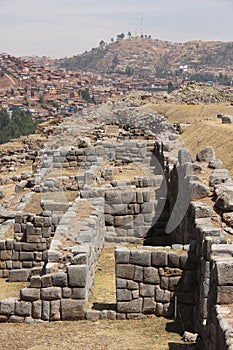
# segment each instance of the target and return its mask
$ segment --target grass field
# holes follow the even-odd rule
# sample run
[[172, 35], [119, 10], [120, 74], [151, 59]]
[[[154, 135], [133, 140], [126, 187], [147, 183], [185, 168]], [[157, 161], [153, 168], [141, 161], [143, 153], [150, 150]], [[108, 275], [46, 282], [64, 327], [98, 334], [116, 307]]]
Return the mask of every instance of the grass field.
[[193, 123], [198, 121], [209, 120], [215, 120], [218, 113], [227, 114], [233, 115], [233, 106], [226, 105], [222, 104], [217, 104], [195, 105], [190, 105], [170, 103], [165, 103], [161, 104], [149, 104], [145, 106], [154, 110], [168, 118], [169, 122], [180, 123]]
[[188, 349], [187, 345], [182, 343], [180, 334], [166, 331], [166, 328], [173, 329], [173, 322], [157, 317], [138, 320], [124, 321], [99, 321], [97, 322], [83, 321], [42, 323], [29, 325], [25, 324], [0, 324], [0, 349], [3, 350], [85, 350], [116, 350], [120, 349], [125, 350], [169, 350]]
[[233, 175], [233, 124], [222, 124], [221, 119], [216, 118], [218, 113], [223, 113], [233, 115], [233, 106], [229, 106], [221, 104], [195, 105], [189, 105], [167, 104], [159, 104], [147, 106], [167, 117], [168, 121], [175, 123], [191, 124], [185, 128], [181, 138], [185, 145], [192, 153], [194, 157], [198, 151], [209, 145], [210, 146], [214, 147], [216, 158], [223, 160], [223, 166], [230, 170], [232, 177]]

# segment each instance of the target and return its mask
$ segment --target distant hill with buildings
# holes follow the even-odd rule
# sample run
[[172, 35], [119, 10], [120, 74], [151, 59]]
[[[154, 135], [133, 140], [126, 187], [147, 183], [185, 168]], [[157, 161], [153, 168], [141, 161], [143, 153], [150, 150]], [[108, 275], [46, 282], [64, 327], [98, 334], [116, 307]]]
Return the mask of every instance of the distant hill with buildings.
[[[227, 42], [213, 41], [209, 42], [199, 41], [192, 41], [184, 43], [175, 43], [142, 37], [131, 38], [119, 40], [108, 44], [101, 41], [98, 47], [93, 49], [66, 59], [59, 60], [59, 65], [70, 70], [76, 70], [80, 69], [102, 73], [116, 73], [125, 74], [139, 78], [145, 78], [152, 75], [162, 78], [167, 78], [177, 76], [193, 75], [204, 74], [207, 81], [220, 74], [220, 79], [224, 79], [224, 75], [233, 76], [233, 42]], [[195, 80], [199, 81], [197, 76]]]

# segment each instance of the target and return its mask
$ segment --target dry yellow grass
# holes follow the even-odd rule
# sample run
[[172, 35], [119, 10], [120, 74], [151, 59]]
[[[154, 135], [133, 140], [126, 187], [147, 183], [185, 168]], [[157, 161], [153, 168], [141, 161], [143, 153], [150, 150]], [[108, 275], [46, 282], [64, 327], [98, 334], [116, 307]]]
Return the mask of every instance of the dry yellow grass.
[[115, 275], [115, 267], [114, 248], [105, 248], [102, 252], [99, 259], [96, 274], [96, 282], [94, 291], [93, 296], [90, 301], [90, 307], [95, 307], [96, 304], [100, 305], [103, 304], [112, 304], [116, 303], [116, 298]]
[[8, 280], [6, 279], [0, 279], [0, 300], [5, 299], [11, 297], [15, 298], [19, 298], [20, 294], [20, 289], [27, 287], [29, 283], [25, 282], [20, 283], [12, 282], [8, 282]]
[[219, 113], [223, 113], [233, 115], [233, 106], [229, 106], [222, 104], [217, 104], [195, 105], [190, 105], [170, 103], [164, 103], [160, 104], [149, 104], [145, 107], [150, 108], [167, 117], [170, 122], [179, 123], [191, 123], [199, 121], [202, 121], [206, 119], [210, 120], [211, 119], [216, 119], [216, 115]]
[[162, 318], [148, 318], [146, 319], [127, 321], [101, 321], [93, 323], [89, 321], [59, 322], [36, 324], [29, 325], [21, 324], [1, 324], [0, 341], [0, 349], [9, 350], [85, 350], [116, 350], [120, 349], [125, 350], [172, 350], [185, 349], [188, 347], [181, 340], [180, 334], [170, 333], [165, 330], [167, 326], [170, 327], [172, 323]]
[[122, 166], [118, 166], [114, 167], [114, 180], [119, 181], [129, 181], [134, 180], [136, 176], [142, 177], [151, 176], [152, 176], [150, 169], [148, 169], [142, 166], [140, 166], [140, 164], [133, 163], [131, 164]]
[[77, 198], [78, 192], [76, 191], [61, 191], [63, 192], [34, 193], [29, 203], [25, 206], [24, 211], [24, 212], [28, 212], [34, 214], [39, 214], [43, 211], [40, 205], [41, 200], [52, 200], [56, 202], [63, 202], [67, 201], [68, 202], [72, 202]]
[[182, 136], [182, 140], [184, 141], [185, 145], [194, 155], [203, 148], [207, 146], [213, 146], [216, 154], [216, 157], [222, 160], [225, 167], [231, 171], [231, 175], [233, 176], [233, 125], [226, 124], [222, 124], [217, 121], [210, 121], [208, 122], [202, 122], [196, 123], [186, 128]]
[[218, 113], [233, 115], [233, 106], [221, 104], [192, 105], [188, 105], [172, 103], [162, 103], [160, 104], [148, 104], [145, 108], [150, 108], [167, 117], [168, 121], [174, 123], [190, 123], [191, 125], [187, 127], [181, 137], [181, 138], [185, 145], [192, 153], [195, 156], [197, 152], [207, 146], [211, 146], [215, 148], [216, 158], [223, 160], [223, 166], [230, 170], [232, 177], [233, 175], [233, 125], [227, 124], [222, 124], [221, 119], [216, 118]]

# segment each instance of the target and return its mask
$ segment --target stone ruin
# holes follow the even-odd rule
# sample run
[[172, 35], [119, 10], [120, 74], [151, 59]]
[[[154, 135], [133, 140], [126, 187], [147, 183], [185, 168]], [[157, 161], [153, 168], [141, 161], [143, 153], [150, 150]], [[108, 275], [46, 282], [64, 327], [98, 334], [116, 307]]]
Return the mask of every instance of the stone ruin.
[[[33, 322], [65, 320], [133, 319], [152, 314], [172, 318], [177, 312], [187, 330], [195, 330], [200, 336], [203, 349], [233, 349], [233, 336], [231, 314], [233, 299], [233, 246], [230, 241], [233, 230], [233, 183], [228, 171], [222, 168], [221, 160], [216, 160], [212, 146], [199, 152], [196, 159], [184, 148], [180, 148], [175, 158], [174, 151], [179, 146], [177, 131], [169, 126], [169, 132], [158, 141], [142, 138], [138, 135], [124, 134], [107, 135], [103, 126], [87, 125], [87, 121], [79, 122], [75, 129], [72, 120], [68, 120], [56, 128], [52, 137], [48, 139], [46, 146], [33, 158], [32, 171], [19, 177], [15, 187], [15, 195], [29, 188], [30, 192], [23, 196], [14, 212], [2, 207], [0, 213], [2, 223], [14, 224], [14, 237], [0, 241], [0, 276], [10, 281], [29, 281], [29, 287], [20, 290], [20, 299], [11, 298], [0, 301], [0, 322]], [[115, 250], [116, 278], [116, 309], [98, 311], [87, 307], [95, 285], [95, 273], [99, 256], [107, 241], [118, 245]], [[42, 193], [41, 210], [38, 214], [25, 213], [25, 206], [32, 203], [34, 193]], [[63, 196], [68, 189], [78, 194], [73, 201], [51, 199], [52, 194], [63, 191]], [[63, 169], [71, 171], [74, 175], [61, 175]], [[80, 142], [80, 137], [89, 137], [89, 142]], [[101, 136], [100, 140], [96, 140], [96, 129]], [[66, 144], [71, 140], [71, 146]]]

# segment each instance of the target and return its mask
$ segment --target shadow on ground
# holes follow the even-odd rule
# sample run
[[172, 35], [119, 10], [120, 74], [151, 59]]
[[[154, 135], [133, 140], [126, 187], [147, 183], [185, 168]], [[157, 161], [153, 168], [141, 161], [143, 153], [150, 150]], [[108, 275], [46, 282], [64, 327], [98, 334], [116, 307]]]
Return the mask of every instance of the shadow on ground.
[[95, 310], [99, 311], [110, 310], [116, 311], [116, 304], [112, 303], [114, 304], [108, 303], [101, 303], [95, 302], [97, 303], [93, 303], [92, 309]]
[[[201, 345], [200, 343], [190, 344], [183, 344], [172, 342], [168, 342], [169, 350], [181, 350], [179, 349], [188, 350], [202, 350]], [[184, 330], [181, 324], [177, 319], [176, 321], [172, 321], [167, 323], [166, 326], [166, 331], [170, 333], [176, 333], [180, 335], [182, 338], [184, 331]]]

